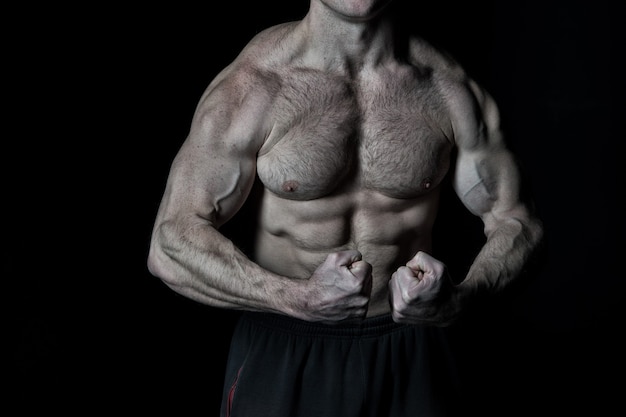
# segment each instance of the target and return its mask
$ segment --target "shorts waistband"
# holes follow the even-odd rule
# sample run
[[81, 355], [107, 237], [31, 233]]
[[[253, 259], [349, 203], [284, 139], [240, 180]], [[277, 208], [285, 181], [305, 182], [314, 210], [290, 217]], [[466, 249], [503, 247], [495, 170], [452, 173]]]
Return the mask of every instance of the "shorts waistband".
[[310, 322], [286, 316], [270, 313], [245, 312], [242, 316], [242, 320], [271, 329], [287, 332], [291, 334], [297, 334], [305, 336], [340, 337], [352, 338], [359, 337], [371, 337], [378, 336], [408, 327], [410, 325], [395, 323], [390, 315], [383, 315], [374, 317], [366, 318], [360, 321], [343, 322], [339, 322], [335, 324], [327, 324], [316, 322]]

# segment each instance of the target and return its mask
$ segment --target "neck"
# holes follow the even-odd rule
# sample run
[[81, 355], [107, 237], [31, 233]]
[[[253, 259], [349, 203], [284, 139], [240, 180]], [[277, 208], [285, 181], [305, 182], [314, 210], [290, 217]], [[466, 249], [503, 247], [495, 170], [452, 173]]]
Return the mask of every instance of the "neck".
[[308, 51], [307, 60], [315, 60], [326, 68], [343, 68], [351, 71], [370, 65], [379, 65], [393, 56], [394, 33], [391, 18], [386, 9], [379, 10], [362, 15], [349, 15], [330, 8], [320, 1], [312, 1], [309, 11], [302, 21]]

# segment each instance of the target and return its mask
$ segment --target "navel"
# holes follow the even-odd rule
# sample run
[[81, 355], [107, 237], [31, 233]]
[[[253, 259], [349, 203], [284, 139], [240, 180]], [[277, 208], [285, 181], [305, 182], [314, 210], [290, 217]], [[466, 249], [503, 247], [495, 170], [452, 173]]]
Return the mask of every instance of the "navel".
[[282, 190], [286, 192], [295, 192], [298, 188], [299, 184], [297, 181], [293, 180], [287, 180], [289, 181], [285, 181], [282, 186]]

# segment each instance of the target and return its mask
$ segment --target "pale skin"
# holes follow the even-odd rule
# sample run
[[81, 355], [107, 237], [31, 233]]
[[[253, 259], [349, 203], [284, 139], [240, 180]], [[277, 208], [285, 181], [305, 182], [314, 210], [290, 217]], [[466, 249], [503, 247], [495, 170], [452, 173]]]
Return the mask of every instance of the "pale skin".
[[[198, 302], [219, 308], [272, 312], [305, 320], [331, 323], [388, 314], [397, 322], [443, 326], [454, 322], [476, 294], [498, 294], [519, 276], [541, 238], [542, 227], [520, 196], [520, 176], [513, 157], [504, 144], [496, 102], [454, 62], [420, 39], [410, 39], [406, 51], [392, 47], [398, 41], [384, 9], [390, 0], [312, 0], [304, 20], [277, 25], [258, 34], [229, 66], [217, 75], [200, 99], [187, 137], [173, 161], [153, 231], [147, 268], [175, 291]], [[437, 213], [441, 187], [447, 174], [464, 206], [484, 222], [485, 242], [464, 278], [452, 281], [445, 264], [432, 256], [432, 229]], [[246, 204], [252, 204], [258, 214], [251, 254], [245, 254], [219, 230]]]

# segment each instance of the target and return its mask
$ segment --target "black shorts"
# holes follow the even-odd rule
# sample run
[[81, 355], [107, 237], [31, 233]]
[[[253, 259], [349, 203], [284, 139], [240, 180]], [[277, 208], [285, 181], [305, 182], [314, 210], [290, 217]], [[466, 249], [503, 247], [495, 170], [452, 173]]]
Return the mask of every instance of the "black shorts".
[[227, 364], [221, 411], [221, 417], [360, 417], [449, 416], [456, 401], [457, 383], [454, 364], [443, 329], [397, 324], [388, 316], [369, 318], [358, 324], [327, 325], [302, 321], [274, 314], [244, 313], [235, 328]]

